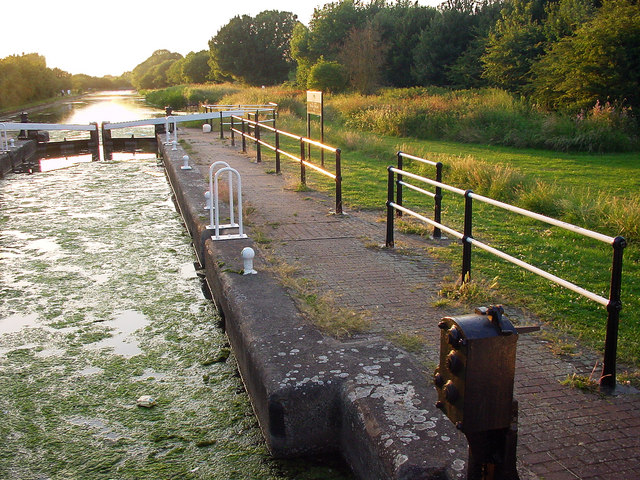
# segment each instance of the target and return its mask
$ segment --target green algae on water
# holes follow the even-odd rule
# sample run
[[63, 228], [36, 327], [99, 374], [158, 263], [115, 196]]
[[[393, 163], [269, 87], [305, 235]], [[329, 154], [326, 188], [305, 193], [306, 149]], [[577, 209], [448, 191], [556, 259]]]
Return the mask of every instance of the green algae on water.
[[[326, 460], [276, 461], [269, 457], [248, 398], [240, 381], [233, 356], [222, 359], [228, 348], [215, 308], [202, 294], [200, 280], [183, 266], [193, 262], [192, 247], [168, 198], [171, 193], [154, 157], [132, 161], [81, 163], [65, 170], [0, 179], [0, 221], [3, 225], [0, 240], [0, 403], [4, 421], [0, 422], [0, 478], [49, 479], [349, 479], [344, 467]], [[137, 407], [136, 399], [151, 394], [157, 401], [153, 408]]]

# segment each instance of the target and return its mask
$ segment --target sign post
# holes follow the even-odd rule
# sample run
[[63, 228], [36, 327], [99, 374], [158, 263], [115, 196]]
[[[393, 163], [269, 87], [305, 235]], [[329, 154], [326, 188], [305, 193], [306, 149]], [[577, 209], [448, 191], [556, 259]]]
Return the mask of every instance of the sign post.
[[[320, 142], [324, 144], [324, 138], [323, 93], [320, 91], [307, 91], [307, 138], [311, 138], [311, 115], [320, 116], [320, 121], [321, 137]], [[324, 168], [324, 150], [321, 148], [321, 164]], [[310, 159], [311, 147], [309, 144], [308, 149], [308, 157]]]

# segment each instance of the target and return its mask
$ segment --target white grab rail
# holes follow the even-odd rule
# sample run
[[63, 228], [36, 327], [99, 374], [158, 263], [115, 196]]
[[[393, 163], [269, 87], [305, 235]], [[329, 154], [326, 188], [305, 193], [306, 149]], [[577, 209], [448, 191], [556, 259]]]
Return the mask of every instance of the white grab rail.
[[[219, 226], [222, 228], [230, 228], [239, 226], [234, 222], [233, 194], [232, 173], [229, 173], [228, 177], [229, 185], [229, 194], [230, 216], [230, 224]], [[222, 166], [230, 169], [230, 165], [224, 161], [216, 161], [210, 165], [209, 172], [209, 194], [210, 202], [214, 197], [213, 172], [216, 167]], [[209, 229], [214, 229], [215, 222], [214, 217], [214, 208], [210, 208], [210, 224], [206, 227]]]
[[[214, 234], [211, 238], [215, 241], [219, 240], [247, 238], [247, 235], [243, 232], [242, 209], [242, 197], [241, 178], [238, 171], [230, 167], [224, 167], [216, 172], [214, 179], [214, 201], [215, 217]], [[237, 204], [238, 212], [238, 234], [230, 234], [220, 235], [219, 212], [218, 185], [219, 176], [224, 172], [228, 172], [237, 178], [237, 194], [238, 200]], [[230, 205], [232, 212], [234, 207]]]

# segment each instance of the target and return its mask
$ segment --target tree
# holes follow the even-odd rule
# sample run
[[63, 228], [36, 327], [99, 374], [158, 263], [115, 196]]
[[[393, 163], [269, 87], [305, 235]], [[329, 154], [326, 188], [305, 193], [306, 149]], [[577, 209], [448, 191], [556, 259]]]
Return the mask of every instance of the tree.
[[414, 52], [414, 65], [413, 76], [419, 83], [427, 85], [448, 86], [449, 82], [447, 75], [448, 70], [453, 66], [463, 52], [467, 50], [473, 38], [474, 17], [470, 12], [452, 9], [445, 9], [433, 18], [428, 27], [422, 33]]
[[215, 75], [228, 75], [252, 85], [270, 84], [276, 84], [286, 80], [292, 67], [292, 62], [290, 50], [290, 42], [297, 17], [289, 12], [263, 11], [254, 18], [246, 15], [234, 17], [231, 21], [220, 29], [216, 35], [209, 42], [211, 61]]
[[[344, 42], [351, 30], [363, 27], [367, 20], [369, 11], [365, 8], [360, 0], [344, 0], [339, 2], [329, 3], [320, 8], [316, 8], [310, 22], [311, 35], [309, 41], [309, 52], [314, 64], [321, 56], [330, 60], [336, 60]], [[372, 4], [377, 5], [378, 1]]]
[[310, 50], [310, 30], [299, 21], [294, 27], [290, 44], [291, 55], [297, 64], [296, 73], [296, 84], [306, 89], [309, 70], [313, 64], [317, 60]]
[[134, 87], [138, 89], [153, 88], [160, 88], [167, 85], [166, 73], [172, 63], [183, 58], [181, 54], [168, 51], [169, 50], [155, 50], [153, 54], [144, 61], [135, 67], [132, 72], [132, 83]]
[[418, 43], [421, 34], [438, 13], [435, 8], [422, 6], [408, 0], [401, 0], [380, 10], [374, 17], [373, 22], [378, 26], [383, 44], [387, 47], [385, 61], [382, 67], [382, 78], [386, 84], [397, 87], [407, 87], [416, 84], [412, 74], [414, 62], [414, 57], [413, 53]]
[[371, 22], [360, 29], [353, 28], [349, 33], [340, 53], [339, 58], [347, 73], [351, 86], [361, 93], [366, 94], [371, 94], [377, 89], [380, 83], [382, 65], [384, 64], [386, 47], [382, 43], [379, 31]]
[[307, 88], [333, 93], [338, 93], [344, 90], [348, 81], [346, 69], [336, 61], [326, 61], [321, 57], [319, 61], [310, 68], [307, 85]]
[[169, 68], [166, 73], [166, 80], [169, 85], [179, 85], [186, 82], [183, 73], [183, 67], [185, 62], [185, 58], [174, 61]]
[[574, 111], [594, 106], [598, 101], [604, 103], [608, 101], [621, 105], [629, 106], [635, 110], [640, 109], [640, 6], [629, 0], [606, 0], [591, 20], [585, 23], [576, 30], [574, 35], [568, 35], [553, 44], [548, 53], [533, 67], [534, 81], [534, 99], [540, 103], [552, 108], [562, 108]]
[[184, 59], [182, 65], [182, 72], [184, 80], [188, 83], [205, 83], [208, 78], [210, 71], [208, 63], [209, 57], [209, 53], [206, 49], [198, 52], [190, 52]]
[[515, 0], [502, 10], [501, 17], [496, 23], [489, 36], [486, 51], [482, 58], [484, 66], [483, 76], [492, 84], [513, 92], [524, 93], [529, 82], [531, 66], [543, 55], [545, 37], [541, 21], [545, 17], [543, 0]]

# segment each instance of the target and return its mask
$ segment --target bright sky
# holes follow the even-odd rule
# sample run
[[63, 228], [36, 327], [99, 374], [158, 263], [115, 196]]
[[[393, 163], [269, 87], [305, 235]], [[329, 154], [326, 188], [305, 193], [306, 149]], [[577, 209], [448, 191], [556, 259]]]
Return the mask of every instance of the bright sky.
[[[61, 69], [71, 73], [85, 73], [93, 76], [118, 75], [130, 70], [150, 56], [155, 50], [166, 49], [183, 54], [208, 48], [208, 42], [233, 16], [247, 14], [253, 16], [264, 10], [292, 11], [307, 26], [315, 8], [332, 0], [154, 0], [68, 0], [57, 2], [50, 0], [29, 0], [25, 2], [4, 0], [0, 11], [2, 20], [0, 46], [0, 58], [15, 54], [38, 53], [46, 57], [48, 67]], [[418, 4], [438, 6], [442, 0], [419, 0]]]

